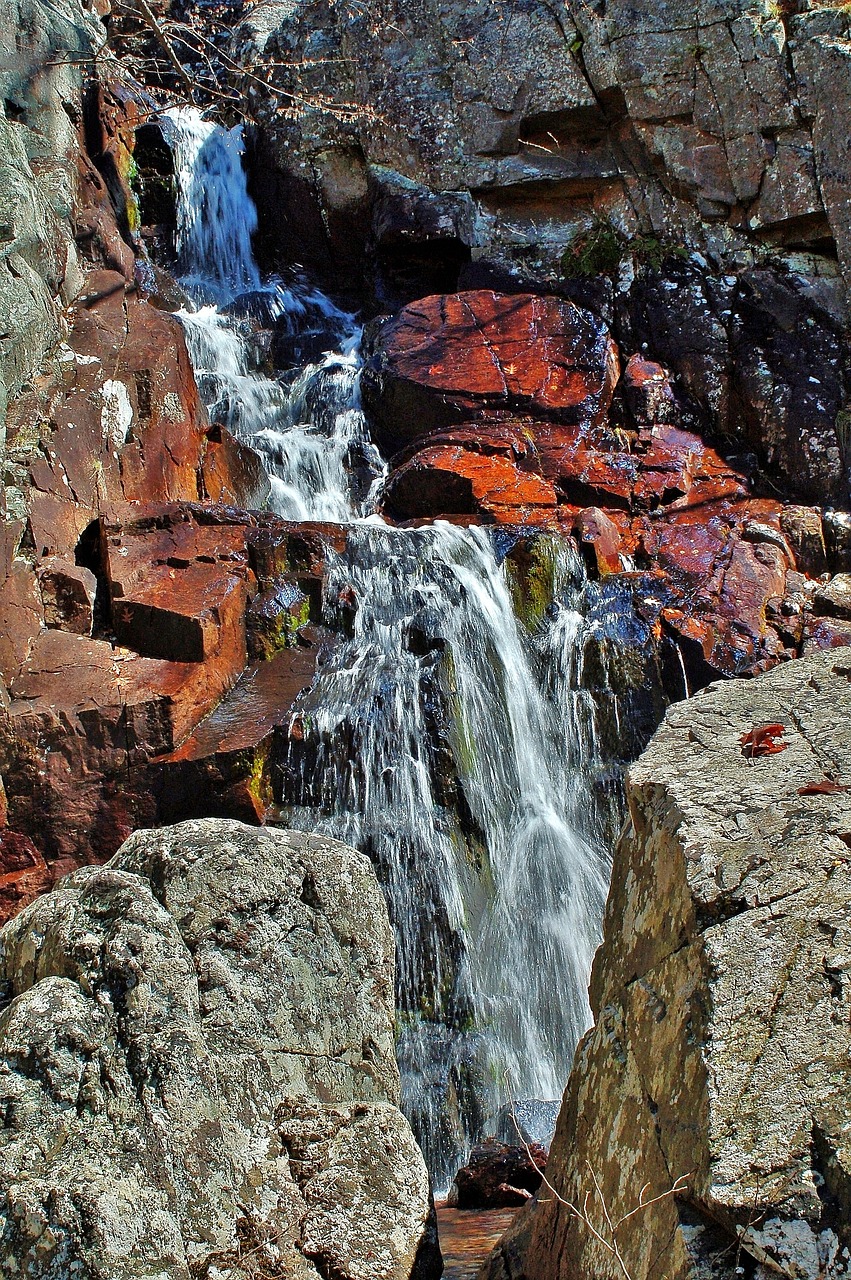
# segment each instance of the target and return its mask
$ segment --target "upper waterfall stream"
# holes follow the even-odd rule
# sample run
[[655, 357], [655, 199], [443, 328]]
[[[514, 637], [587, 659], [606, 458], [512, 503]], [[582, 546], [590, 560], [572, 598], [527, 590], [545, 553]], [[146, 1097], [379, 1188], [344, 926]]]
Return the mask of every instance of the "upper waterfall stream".
[[[578, 605], [587, 588], [578, 556], [567, 546], [549, 548], [555, 602], [531, 631], [516, 618], [503, 546], [480, 528], [458, 528], [442, 522], [415, 530], [390, 527], [373, 513], [385, 466], [370, 438], [359, 397], [359, 330], [354, 317], [306, 284], [261, 279], [250, 248], [257, 215], [246, 190], [240, 129], [226, 131], [183, 109], [169, 112], [162, 123], [174, 151], [178, 188], [177, 248], [183, 284], [195, 308], [180, 312], [198, 381], [211, 415], [260, 452], [272, 482], [271, 507], [288, 519], [334, 521], [351, 525], [345, 553], [330, 556], [326, 606], [328, 623], [346, 631], [293, 713], [281, 814], [293, 827], [324, 831], [369, 852], [384, 888], [397, 941], [397, 999], [403, 1100], [437, 1184], [445, 1186], [469, 1142], [506, 1098], [506, 1077], [515, 1098], [560, 1098], [577, 1041], [590, 1019], [586, 990], [607, 888], [608, 864], [595, 818], [590, 775], [597, 764], [593, 705], [578, 681], [589, 626]], [[258, 326], [286, 333], [313, 357], [271, 374], [257, 345]], [[345, 626], [338, 613], [341, 598], [351, 603]]]

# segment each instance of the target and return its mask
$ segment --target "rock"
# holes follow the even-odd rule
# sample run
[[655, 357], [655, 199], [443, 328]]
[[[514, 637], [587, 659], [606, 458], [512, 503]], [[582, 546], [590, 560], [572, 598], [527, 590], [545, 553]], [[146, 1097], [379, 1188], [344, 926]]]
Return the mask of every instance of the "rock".
[[[836, 258], [849, 283], [846, 135], [849, 17], [842, 8], [774, 11], [751, 0], [737, 0], [721, 11], [654, 0], [638, 9], [620, 0], [600, 11], [570, 0], [555, 13], [541, 0], [515, 7], [509, 24], [498, 9], [474, 9], [427, 0], [415, 9], [394, 0], [376, 21], [351, 20], [316, 0], [263, 0], [246, 14], [231, 47], [247, 70], [272, 60], [281, 65], [274, 91], [243, 81], [260, 124], [255, 183], [269, 251], [334, 273], [368, 257], [374, 215], [386, 206], [386, 183], [369, 182], [366, 175], [392, 173], [392, 185], [417, 193], [405, 213], [410, 244], [407, 262], [415, 278], [424, 242], [447, 271], [471, 257], [471, 266], [552, 291], [570, 265], [565, 248], [597, 239], [615, 243], [614, 276], [623, 261], [633, 275], [691, 250], [717, 268], [716, 282], [766, 255], [791, 258], [805, 249], [813, 261], [800, 274], [815, 295], [831, 270], [842, 294]], [[308, 90], [299, 60], [305, 49], [322, 50], [308, 80], [311, 93], [345, 106], [339, 113], [304, 111], [296, 121], [278, 111], [281, 84], [299, 97]], [[420, 211], [461, 210], [473, 207], [473, 235], [458, 215], [432, 230]], [[592, 273], [606, 268], [591, 257], [582, 263]]]
[[621, 554], [623, 544], [619, 530], [612, 520], [600, 508], [588, 507], [581, 512], [577, 522], [576, 530], [581, 550], [591, 552], [592, 567], [596, 576], [604, 576], [608, 574], [620, 572], [624, 567]]
[[834, 572], [851, 573], [851, 514], [842, 511], [828, 510], [824, 512], [824, 524], [825, 540], [828, 557], [828, 567]]
[[43, 608], [37, 582], [30, 563], [22, 558], [15, 558], [12, 563], [2, 585], [3, 608], [0, 612], [0, 676], [7, 686], [25, 664], [40, 631], [43, 619]]
[[638, 354], [634, 354], [628, 361], [622, 376], [622, 385], [626, 404], [633, 426], [638, 429], [658, 423], [675, 421], [678, 416], [676, 400], [672, 386], [669, 372], [661, 365]]
[[819, 577], [827, 568], [826, 549], [821, 514], [818, 509], [791, 505], [784, 509], [780, 519], [780, 527], [793, 549], [797, 566], [804, 573], [813, 577]]
[[74, 121], [80, 118], [83, 66], [106, 42], [101, 22], [77, 0], [57, 0], [57, 4], [37, 4], [29, 0], [10, 0], [0, 15], [0, 45], [17, 56], [4, 58], [0, 73], [0, 98], [5, 102], [0, 117], [0, 221], [3, 259], [0, 274], [0, 330], [4, 335], [0, 357], [0, 442], [2, 438], [7, 399], [14, 399], [64, 333], [62, 312], [81, 282], [70, 214], [76, 202], [79, 146]]
[[851, 620], [851, 574], [839, 574], [815, 590], [813, 597], [813, 612], [818, 615], [825, 615], [842, 619], [847, 621]]
[[94, 610], [97, 582], [95, 575], [89, 570], [60, 557], [51, 557], [39, 564], [37, 571], [38, 582], [43, 600], [45, 625], [85, 635], [91, 635], [94, 619]]
[[382, 509], [396, 520], [465, 515], [506, 523], [537, 525], [553, 520], [558, 496], [552, 483], [539, 474], [541, 462], [532, 436], [536, 423], [507, 421], [485, 426], [465, 425], [435, 434], [432, 444], [414, 452], [391, 471], [382, 496]]
[[4, 922], [19, 910], [52, 887], [53, 879], [44, 858], [27, 837], [18, 832], [10, 830], [4, 826], [0, 831], [0, 924]]
[[561, 299], [519, 295], [502, 295], [485, 290], [429, 297], [408, 306], [381, 327], [373, 342], [374, 354], [363, 376], [364, 394], [373, 416], [376, 441], [388, 455], [445, 426], [479, 417], [528, 415], [559, 422], [600, 424], [606, 413], [617, 378], [617, 353], [605, 327], [586, 312]]
[[27, 908], [0, 933], [1, 1031], [6, 1127], [0, 1142], [0, 1249], [5, 1275], [48, 1276], [59, 1266], [116, 1278], [153, 1273], [182, 1280], [213, 1268], [221, 1275], [245, 1274], [244, 1263], [299, 1280], [333, 1274], [355, 1280], [438, 1276], [442, 1267], [430, 1231], [431, 1208], [426, 1169], [399, 1107], [393, 1028], [393, 941], [382, 896], [367, 858], [331, 840], [208, 820], [133, 836], [106, 868], [80, 870]]
[[[211, 814], [259, 822], [271, 798], [272, 746], [297, 694], [311, 682], [322, 638], [305, 634], [305, 623], [320, 612], [325, 568], [324, 537], [341, 547], [347, 534], [339, 526], [293, 525], [266, 514], [180, 503], [116, 507], [92, 527], [83, 552], [98, 583], [97, 627], [91, 638], [60, 628], [40, 629], [38, 581], [25, 561], [15, 579], [34, 594], [33, 610], [7, 611], [9, 632], [10, 706], [0, 706], [0, 770], [10, 787], [10, 825], [30, 836], [52, 870], [108, 858], [135, 827]], [[12, 899], [5, 899], [0, 884], [0, 910], [11, 910]], [[292, 646], [275, 661], [279, 643]], [[247, 666], [249, 633], [254, 660]], [[267, 617], [263, 606], [277, 602]]]
[[447, 1202], [460, 1209], [481, 1210], [524, 1205], [541, 1185], [541, 1174], [547, 1164], [547, 1153], [538, 1143], [529, 1143], [529, 1153], [525, 1147], [516, 1143], [512, 1145], [489, 1139], [473, 1147], [468, 1164], [457, 1172]]
[[[601, 948], [595, 960], [590, 992], [596, 1023], [579, 1046], [547, 1167], [547, 1178], [566, 1201], [600, 1207], [591, 1220], [602, 1224], [602, 1203], [614, 1221], [637, 1208], [643, 1185], [648, 1203], [617, 1236], [626, 1271], [637, 1280], [654, 1275], [696, 1278], [715, 1274], [724, 1250], [739, 1251], [742, 1265], [804, 1277], [845, 1277], [849, 1236], [847, 1101], [849, 1082], [848, 912], [851, 901], [848, 848], [851, 813], [849, 720], [835, 711], [848, 703], [851, 666], [840, 650], [777, 667], [756, 680], [718, 685], [668, 710], [665, 723], [627, 778], [629, 821], [617, 848]], [[610, 1254], [551, 1193], [534, 1203], [514, 1232], [498, 1246], [482, 1275], [497, 1277], [623, 1276]], [[764, 725], [778, 725], [776, 752], [748, 759], [741, 740]], [[686, 1191], [670, 1195], [676, 1178]]]

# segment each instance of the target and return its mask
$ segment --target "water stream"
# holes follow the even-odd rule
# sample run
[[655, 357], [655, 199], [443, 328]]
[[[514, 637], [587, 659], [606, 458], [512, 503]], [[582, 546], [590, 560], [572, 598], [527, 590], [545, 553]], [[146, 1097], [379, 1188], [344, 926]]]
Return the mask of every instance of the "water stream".
[[[586, 989], [607, 887], [608, 869], [591, 783], [598, 761], [594, 701], [581, 689], [582, 661], [592, 625], [579, 607], [586, 585], [578, 556], [566, 545], [550, 548], [554, 600], [544, 618], [527, 630], [513, 608], [510, 540], [440, 522], [416, 530], [387, 527], [373, 512], [384, 469], [359, 404], [359, 331], [354, 318], [302, 281], [261, 280], [250, 249], [256, 214], [245, 189], [239, 129], [226, 131], [185, 110], [170, 112], [166, 127], [174, 151], [179, 191], [177, 244], [183, 284], [196, 307], [180, 314], [209, 413], [261, 452], [273, 483], [272, 506], [287, 518], [331, 520], [351, 525], [345, 552], [329, 560], [326, 619], [345, 634], [294, 711], [281, 785], [282, 817], [295, 827], [326, 832], [368, 851], [384, 887], [397, 941], [397, 997], [403, 1100], [438, 1186], [445, 1185], [468, 1145], [507, 1097], [556, 1099], [564, 1087], [576, 1042], [590, 1019]], [[311, 339], [313, 357], [272, 374], [264, 367], [256, 320], [264, 327]]]

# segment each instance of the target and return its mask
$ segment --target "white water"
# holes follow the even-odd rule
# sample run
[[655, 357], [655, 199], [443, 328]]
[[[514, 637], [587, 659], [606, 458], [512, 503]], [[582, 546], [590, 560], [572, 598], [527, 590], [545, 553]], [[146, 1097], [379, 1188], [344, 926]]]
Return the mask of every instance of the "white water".
[[[177, 312], [184, 326], [190, 355], [210, 417], [250, 444], [263, 457], [272, 485], [271, 507], [284, 518], [345, 521], [365, 513], [369, 491], [382, 470], [381, 458], [370, 440], [360, 402], [358, 379], [360, 331], [352, 315], [338, 308], [321, 292], [302, 283], [286, 285], [276, 278], [263, 283], [253, 257], [250, 238], [257, 225], [256, 209], [248, 194], [241, 159], [244, 148], [240, 126], [226, 131], [187, 107], [165, 112], [164, 129], [173, 151], [178, 192], [176, 244], [181, 282], [196, 308]], [[249, 319], [256, 313], [281, 332], [333, 348], [299, 370], [290, 383], [264, 375], [260, 368]]]
[[[358, 333], [353, 319], [312, 289], [261, 282], [251, 254], [250, 234], [257, 220], [240, 165], [241, 137], [200, 121], [194, 113], [170, 114], [180, 192], [178, 242], [184, 285], [197, 306], [181, 316], [209, 413], [259, 450], [272, 477], [274, 509], [290, 518], [353, 522], [345, 554], [330, 563], [326, 605], [329, 621], [341, 622], [337, 600], [348, 600], [352, 636], [338, 645], [293, 715], [288, 758], [282, 763], [284, 815], [293, 826], [323, 830], [370, 852], [384, 886], [397, 940], [397, 983], [403, 1099], [437, 1182], [444, 1185], [486, 1117], [506, 1098], [506, 1072], [514, 1097], [558, 1098], [564, 1086], [576, 1042], [589, 1020], [586, 988], [607, 886], [608, 864], [594, 836], [587, 765], [594, 750], [592, 709], [574, 690], [585, 625], [569, 601], [579, 562], [567, 553], [561, 600], [548, 623], [532, 638], [514, 616], [506, 574], [485, 531], [440, 524], [416, 530], [390, 529], [370, 514], [382, 463], [369, 439], [358, 393]], [[255, 308], [296, 335], [315, 326], [336, 340], [335, 350], [279, 379], [260, 372], [239, 294], [262, 300]]]

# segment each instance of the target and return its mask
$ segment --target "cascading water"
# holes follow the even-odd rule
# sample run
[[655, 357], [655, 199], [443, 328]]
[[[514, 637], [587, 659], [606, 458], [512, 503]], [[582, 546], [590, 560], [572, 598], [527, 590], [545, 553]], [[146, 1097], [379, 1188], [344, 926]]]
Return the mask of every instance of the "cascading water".
[[[256, 220], [240, 162], [241, 136], [204, 122], [192, 111], [168, 115], [179, 189], [178, 248], [185, 286], [197, 309], [180, 314], [209, 413], [259, 450], [272, 477], [274, 509], [290, 518], [352, 522], [345, 553], [330, 560], [326, 604], [329, 623], [348, 630], [293, 713], [288, 754], [282, 768], [281, 815], [292, 826], [325, 831], [369, 851], [384, 885], [396, 934], [400, 1064], [405, 1108], [414, 1125], [437, 1184], [448, 1182], [468, 1142], [504, 1098], [506, 1072], [514, 1097], [559, 1097], [577, 1040], [590, 1018], [585, 991], [607, 886], [608, 867], [592, 819], [588, 763], [594, 746], [592, 708], [573, 690], [585, 624], [574, 606], [581, 566], [575, 554], [562, 547], [560, 584], [550, 616], [531, 635], [514, 615], [508, 574], [486, 532], [439, 523], [412, 531], [388, 527], [370, 512], [383, 464], [369, 438], [358, 396], [358, 332], [353, 319], [309, 287], [260, 281], [249, 239]], [[260, 315], [298, 335], [314, 325], [337, 349], [277, 379], [260, 372], [247, 316]]]
[[[251, 235], [257, 224], [256, 209], [248, 194], [241, 159], [244, 150], [240, 125], [228, 130], [202, 119], [195, 109], [179, 108], [163, 114], [163, 129], [173, 151], [178, 191], [176, 245], [181, 282], [196, 309], [179, 311], [200, 389], [212, 418], [252, 446], [263, 459], [272, 484], [272, 508], [285, 518], [344, 521], [364, 513], [370, 489], [383, 470], [380, 457], [370, 439], [360, 404], [358, 377], [360, 331], [353, 318], [319, 291], [303, 284], [286, 285], [278, 279], [262, 281], [252, 254]], [[272, 378], [261, 373], [251, 320], [258, 319], [316, 349], [334, 348], [285, 378]]]

